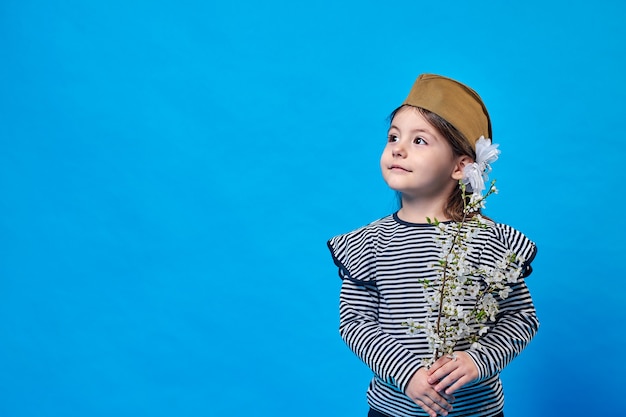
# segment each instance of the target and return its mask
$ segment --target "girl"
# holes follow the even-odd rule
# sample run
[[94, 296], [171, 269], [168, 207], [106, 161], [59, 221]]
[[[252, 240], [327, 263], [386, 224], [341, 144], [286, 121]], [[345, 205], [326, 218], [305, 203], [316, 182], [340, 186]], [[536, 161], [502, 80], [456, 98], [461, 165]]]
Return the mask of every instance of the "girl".
[[[394, 416], [503, 416], [503, 393], [499, 373], [533, 338], [539, 326], [530, 294], [523, 279], [531, 273], [530, 263], [536, 252], [535, 244], [510, 226], [483, 220], [484, 226], [473, 235], [464, 258], [475, 271], [484, 271], [478, 282], [483, 284], [493, 279], [486, 271], [494, 271], [500, 258], [512, 256], [519, 261], [520, 280], [513, 279], [506, 291], [497, 298], [497, 316], [471, 341], [457, 341], [452, 354], [429, 360], [433, 355], [433, 345], [425, 332], [407, 331], [407, 319], [427, 320], [429, 316], [429, 295], [443, 279], [435, 265], [442, 260], [441, 225], [463, 225], [464, 207], [472, 200], [465, 195], [465, 189], [479, 194], [484, 188], [484, 179], [497, 152], [486, 138], [491, 138], [491, 122], [486, 108], [476, 92], [455, 80], [433, 74], [423, 74], [418, 77], [404, 103], [392, 113], [387, 143], [381, 158], [382, 175], [389, 187], [399, 193], [402, 207], [396, 212], [357, 230], [330, 239], [328, 245], [342, 281], [340, 297], [340, 334], [350, 349], [368, 365], [374, 374], [367, 393], [370, 417]], [[492, 152], [486, 161], [484, 152]]]

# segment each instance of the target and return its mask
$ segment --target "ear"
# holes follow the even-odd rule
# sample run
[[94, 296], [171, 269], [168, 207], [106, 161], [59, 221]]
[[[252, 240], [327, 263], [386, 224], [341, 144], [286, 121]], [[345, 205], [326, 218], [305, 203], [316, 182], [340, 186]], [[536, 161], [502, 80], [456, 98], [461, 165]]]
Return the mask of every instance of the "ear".
[[474, 162], [472, 158], [466, 155], [465, 155], [458, 157], [453, 171], [452, 174], [452, 178], [457, 181], [462, 179], [463, 177], [463, 171], [464, 167]]

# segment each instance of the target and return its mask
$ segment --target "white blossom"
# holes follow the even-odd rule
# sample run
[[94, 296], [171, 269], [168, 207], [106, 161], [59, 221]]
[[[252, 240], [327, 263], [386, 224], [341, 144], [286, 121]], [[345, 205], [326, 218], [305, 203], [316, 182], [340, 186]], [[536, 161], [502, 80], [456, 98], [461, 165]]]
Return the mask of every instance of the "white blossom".
[[467, 186], [467, 190], [472, 192], [473, 196], [480, 196], [485, 188], [485, 183], [488, 179], [488, 175], [491, 170], [490, 164], [496, 161], [500, 153], [501, 152], [497, 149], [499, 145], [491, 143], [491, 139], [487, 139], [481, 136], [476, 143], [476, 161], [465, 166], [463, 172], [463, 183]]
[[505, 286], [507, 287], [502, 288], [498, 293], [501, 299], [506, 299], [510, 293], [511, 289], [509, 286]]

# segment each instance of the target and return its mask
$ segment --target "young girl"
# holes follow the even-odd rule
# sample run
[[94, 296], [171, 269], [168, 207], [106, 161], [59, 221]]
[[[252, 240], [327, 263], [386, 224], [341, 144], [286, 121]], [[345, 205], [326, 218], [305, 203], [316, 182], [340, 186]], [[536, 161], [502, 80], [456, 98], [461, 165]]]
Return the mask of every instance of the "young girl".
[[486, 161], [482, 155], [486, 145], [492, 152], [495, 148], [486, 138], [491, 138], [491, 122], [484, 104], [476, 92], [455, 80], [432, 74], [419, 75], [404, 103], [392, 113], [387, 142], [381, 158], [382, 175], [389, 187], [401, 195], [401, 208], [396, 212], [357, 230], [330, 239], [328, 245], [342, 281], [340, 297], [340, 334], [350, 349], [368, 365], [374, 374], [367, 393], [370, 417], [393, 416], [503, 416], [503, 391], [499, 375], [503, 368], [523, 350], [536, 333], [539, 325], [531, 298], [523, 279], [531, 273], [530, 263], [536, 252], [536, 245], [512, 227], [484, 220], [485, 227], [476, 232], [467, 251], [467, 260], [475, 270], [492, 271], [499, 259], [512, 253], [520, 260], [520, 276], [497, 301], [498, 313], [474, 343], [459, 341], [450, 355], [443, 355], [430, 364], [434, 349], [425, 332], [407, 332], [407, 319], [424, 320], [428, 318], [428, 283], [437, 285], [442, 277], [434, 266], [442, 260], [441, 229], [438, 224], [460, 224], [468, 198], [460, 185], [466, 183], [466, 190], [482, 191], [491, 159]]

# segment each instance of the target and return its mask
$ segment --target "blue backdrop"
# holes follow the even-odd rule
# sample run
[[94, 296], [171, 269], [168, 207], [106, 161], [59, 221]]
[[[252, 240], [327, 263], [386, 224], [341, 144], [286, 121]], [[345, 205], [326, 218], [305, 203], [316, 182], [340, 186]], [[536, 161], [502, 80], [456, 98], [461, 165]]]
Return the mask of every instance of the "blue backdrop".
[[338, 278], [324, 242], [329, 238], [393, 212], [396, 199], [381, 180], [377, 162], [385, 141], [386, 117], [405, 97], [418, 73], [435, 72], [467, 82], [483, 96], [493, 118], [495, 140], [503, 152], [493, 171], [501, 192], [489, 201], [487, 214], [523, 231], [540, 246], [530, 284], [543, 325], [536, 339], [504, 372], [507, 417], [618, 415], [626, 408], [623, 392], [623, 261], [625, 222], [621, 214], [623, 121], [625, 117], [626, 82], [625, 9], [619, 1], [433, 2], [315, 1], [64, 1], [4, 0], [0, 8], [0, 416], [318, 416], [364, 417], [369, 371], [342, 343], [337, 333]]

